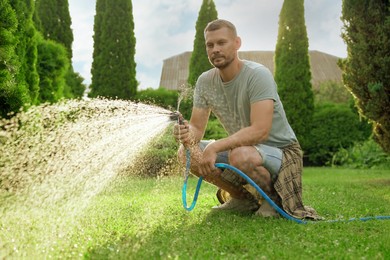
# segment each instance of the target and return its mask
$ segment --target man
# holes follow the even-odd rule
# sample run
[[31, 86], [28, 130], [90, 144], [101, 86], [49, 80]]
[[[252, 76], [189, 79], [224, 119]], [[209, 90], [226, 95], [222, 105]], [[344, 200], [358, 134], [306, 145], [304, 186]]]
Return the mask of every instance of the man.
[[[302, 153], [295, 135], [286, 118], [282, 104], [277, 93], [276, 84], [270, 71], [261, 64], [239, 59], [238, 52], [241, 45], [241, 39], [237, 35], [235, 26], [227, 20], [218, 19], [209, 23], [204, 31], [206, 48], [209, 60], [214, 67], [200, 76], [195, 87], [192, 114], [189, 123], [185, 119], [183, 124], [174, 126], [174, 137], [182, 143], [179, 149], [178, 156], [181, 161], [185, 162], [185, 149], [189, 149], [191, 153], [191, 172], [198, 176], [203, 176], [205, 180], [224, 190], [230, 194], [231, 199], [220, 206], [214, 207], [215, 210], [222, 210], [253, 211], [257, 215], [266, 217], [279, 215], [266, 201], [259, 206], [257, 198], [243, 186], [245, 181], [227, 170], [223, 171], [215, 167], [216, 162], [228, 163], [246, 173], [266, 193], [288, 213], [299, 218], [317, 218], [315, 211], [303, 206], [301, 196]], [[211, 111], [219, 120], [230, 136], [219, 140], [202, 141]]]

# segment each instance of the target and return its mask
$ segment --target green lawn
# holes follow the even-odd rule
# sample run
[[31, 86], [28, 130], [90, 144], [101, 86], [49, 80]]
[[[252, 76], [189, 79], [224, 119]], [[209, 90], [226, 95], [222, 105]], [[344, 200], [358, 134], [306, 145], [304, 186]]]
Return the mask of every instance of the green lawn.
[[[217, 213], [209, 211], [211, 207], [218, 204], [213, 185], [203, 184], [196, 207], [191, 213], [184, 210], [181, 203], [182, 177], [169, 177], [158, 180], [129, 177], [119, 177], [81, 209], [65, 215], [62, 209], [51, 208], [50, 213], [36, 213], [40, 210], [16, 211], [14, 215], [5, 213], [0, 222], [0, 258], [36, 258], [135, 259], [335, 259], [390, 259], [390, 220], [346, 221], [331, 223], [324, 221], [306, 224], [299, 224], [283, 219], [266, 219], [238, 213]], [[357, 217], [384, 215], [390, 215], [390, 170], [359, 170], [320, 168], [305, 168], [303, 182], [305, 204], [312, 206], [327, 220], [339, 219], [344, 220]], [[190, 201], [197, 179], [190, 178], [188, 196]]]

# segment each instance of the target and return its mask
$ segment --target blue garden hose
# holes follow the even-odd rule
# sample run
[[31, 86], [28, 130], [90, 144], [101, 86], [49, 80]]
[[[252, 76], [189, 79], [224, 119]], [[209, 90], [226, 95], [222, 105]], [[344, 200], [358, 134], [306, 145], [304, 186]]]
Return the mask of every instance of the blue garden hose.
[[187, 211], [191, 211], [195, 207], [199, 193], [200, 189], [203, 179], [203, 177], [199, 177], [194, 196], [193, 200], [190, 207], [187, 206], [187, 201], [186, 197], [187, 189], [187, 184], [189, 176], [190, 164], [190, 152], [187, 148], [186, 151], [186, 166], [185, 177], [183, 186], [182, 191], [182, 198], [183, 206]]
[[283, 210], [271, 199], [269, 197], [255, 182], [244, 173], [240, 170], [228, 164], [222, 163], [218, 163], [214, 165], [218, 168], [224, 169], [229, 169], [234, 171], [246, 180], [250, 185], [254, 187], [267, 202], [280, 214], [287, 219], [302, 224], [304, 224], [308, 222], [300, 219], [293, 217], [292, 216], [288, 214]]
[[199, 193], [203, 178], [201, 176], [198, 180], [198, 182], [196, 188], [196, 189], [193, 200], [189, 208], [187, 205], [186, 193], [187, 187], [187, 185], [188, 175], [185, 179], [182, 190], [182, 197], [183, 207], [188, 211], [189, 211], [193, 210], [196, 204]]
[[[269, 197], [255, 182], [244, 173], [240, 170], [228, 164], [222, 163], [216, 163], [215, 166], [221, 169], [228, 169], [232, 170], [238, 174], [246, 180], [249, 184], [253, 186], [260, 195], [281, 215], [288, 220], [290, 220], [300, 224], [317, 223], [313, 221], [307, 221], [293, 217], [287, 213], [282, 209], [271, 199]], [[187, 207], [186, 190], [187, 192], [187, 183], [189, 175], [190, 163], [190, 153], [188, 149], [186, 152], [186, 170], [184, 184], [182, 190], [182, 199], [184, 208], [188, 211], [191, 211], [195, 207], [203, 178], [199, 177], [196, 189], [193, 200], [190, 207]], [[353, 218], [346, 220], [347, 222], [359, 220], [362, 221], [366, 221], [375, 219], [378, 220], [385, 220], [390, 219], [390, 216], [375, 216], [371, 217]], [[329, 222], [340, 222], [344, 220], [330, 220]]]

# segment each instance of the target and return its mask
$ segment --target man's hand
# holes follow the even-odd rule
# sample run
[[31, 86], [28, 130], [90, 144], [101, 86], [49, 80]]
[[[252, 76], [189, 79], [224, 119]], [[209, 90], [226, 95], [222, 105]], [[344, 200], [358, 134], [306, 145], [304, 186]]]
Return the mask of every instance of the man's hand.
[[213, 145], [214, 141], [212, 143], [208, 144], [204, 150], [202, 154], [202, 157], [200, 161], [199, 173], [203, 176], [207, 176], [213, 174], [215, 174], [219, 172], [215, 166], [215, 164], [217, 157], [217, 153], [214, 149]]
[[[182, 124], [177, 123], [174, 125], [173, 132], [174, 138], [179, 142], [186, 146], [186, 145], [190, 144], [191, 139], [190, 136], [190, 126], [188, 123], [188, 121], [181, 118], [181, 120]], [[181, 114], [180, 117], [182, 117]]]

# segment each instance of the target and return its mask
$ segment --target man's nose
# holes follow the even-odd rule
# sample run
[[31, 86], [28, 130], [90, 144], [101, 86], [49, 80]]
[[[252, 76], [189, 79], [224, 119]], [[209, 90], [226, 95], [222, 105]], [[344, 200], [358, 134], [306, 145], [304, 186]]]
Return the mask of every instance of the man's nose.
[[212, 50], [212, 53], [219, 53], [220, 51], [220, 47], [216, 45], [215, 45]]

